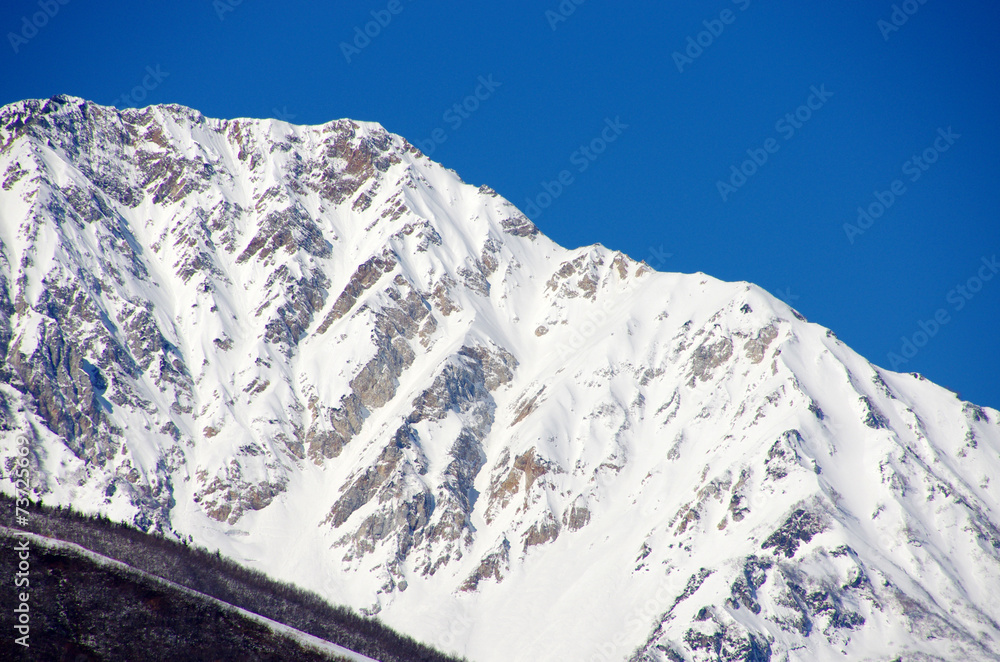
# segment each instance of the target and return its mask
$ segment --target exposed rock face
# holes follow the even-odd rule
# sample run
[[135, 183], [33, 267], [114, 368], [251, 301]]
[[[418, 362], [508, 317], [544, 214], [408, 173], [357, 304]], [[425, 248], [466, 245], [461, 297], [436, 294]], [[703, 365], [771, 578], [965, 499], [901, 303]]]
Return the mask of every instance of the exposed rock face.
[[965, 402], [919, 377], [880, 370], [759, 288], [698, 275], [664, 274], [600, 246], [562, 250], [490, 187], [471, 187], [378, 125], [342, 120], [311, 128], [258, 120], [214, 120], [179, 105], [120, 111], [64, 96], [0, 108], [0, 484], [7, 485], [23, 447], [35, 495], [211, 546], [476, 660], [892, 660], [1000, 658], [1000, 477], [1000, 412]]
[[510, 545], [508, 541], [504, 539], [498, 549], [487, 554], [482, 560], [479, 565], [460, 587], [460, 591], [473, 591], [477, 589], [482, 581], [486, 579], [492, 579], [500, 583], [509, 569], [510, 561], [509, 555]]
[[[130, 466], [133, 507], [143, 505], [135, 520], [168, 526], [173, 477], [167, 476], [166, 490], [153, 488], [150, 474], [131, 460], [127, 432], [115, 407], [138, 415], [141, 427], [159, 436], [162, 456], [182, 460], [197, 438], [238, 440], [246, 431], [242, 409], [270, 391], [279, 397], [279, 416], [271, 438], [282, 443], [259, 443], [261, 431], [249, 434], [255, 453], [233, 452], [234, 461], [196, 468], [193, 497], [211, 518], [236, 524], [244, 512], [265, 507], [288, 483], [287, 461], [308, 458], [319, 464], [338, 455], [363, 426], [365, 418], [394, 398], [398, 378], [415, 358], [409, 342], [421, 331], [426, 342], [435, 326], [429, 301], [401, 276], [391, 287], [389, 305], [377, 308], [354, 304], [397, 263], [392, 245], [359, 264], [330, 307], [330, 293], [342, 273], [330, 264], [339, 233], [323, 217], [323, 204], [347, 205], [363, 211], [378, 203], [385, 172], [412, 149], [380, 130], [344, 120], [300, 136], [260, 122], [207, 120], [195, 111], [175, 106], [120, 112], [67, 97], [3, 108], [4, 189], [29, 211], [20, 229], [25, 244], [4, 243], [3, 259], [20, 252], [19, 264], [3, 273], [3, 380], [30, 400], [38, 421], [86, 464]], [[302, 401], [287, 390], [299, 343], [313, 333], [324, 334], [341, 316], [369, 313], [376, 353], [349, 381], [350, 390], [333, 406], [315, 395]], [[249, 352], [250, 366], [208, 389], [204, 378], [222, 352], [245, 356], [256, 338], [269, 350]], [[412, 214], [396, 191], [374, 217], [396, 222]], [[193, 310], [170, 310], [162, 287], [176, 279]], [[218, 328], [211, 348], [193, 348], [183, 329]], [[253, 300], [233, 300], [247, 282], [258, 283]], [[74, 165], [71, 177], [56, 172], [52, 155]], [[241, 167], [250, 185], [237, 195], [232, 188]], [[408, 224], [397, 236], [405, 239], [417, 225], [434, 234], [426, 221]], [[277, 178], [266, 170], [278, 153], [284, 157]], [[11, 320], [27, 320], [30, 328], [14, 337]], [[215, 197], [211, 203], [190, 204], [196, 194]], [[417, 182], [408, 170], [399, 180], [409, 188]], [[310, 190], [320, 197], [319, 209], [308, 197]], [[218, 144], [202, 147], [209, 135]]]
[[578, 502], [574, 502], [565, 512], [563, 516], [563, 524], [571, 531], [576, 531], [587, 525], [590, 521], [591, 515], [588, 507]]
[[713, 343], [706, 340], [695, 351], [691, 363], [691, 385], [695, 384], [696, 380], [707, 381], [711, 379], [713, 370], [726, 362], [733, 355], [733, 342], [728, 338], [723, 338]]
[[783, 553], [787, 558], [792, 558], [801, 544], [810, 542], [815, 535], [821, 532], [826, 528], [823, 517], [802, 508], [797, 508], [787, 519], [780, 528], [771, 534], [761, 545], [762, 549], [774, 548], [774, 554]]
[[[343, 486], [342, 493], [327, 518], [338, 529], [357, 512], [374, 501], [383, 505], [367, 517], [356, 532], [341, 539], [340, 544], [348, 546], [346, 562], [373, 551], [372, 541], [394, 536], [396, 563], [419, 551], [422, 574], [433, 574], [441, 564], [460, 557], [471, 542], [474, 529], [470, 519], [478, 494], [473, 485], [486, 460], [484, 442], [493, 425], [496, 405], [490, 392], [510, 381], [518, 363], [509, 352], [476, 346], [463, 348], [445, 364], [431, 386], [414, 399], [411, 412], [394, 434], [395, 443], [384, 450], [377, 464]], [[426, 431], [429, 427], [451, 420], [459, 426], [447, 453], [438, 489], [433, 493], [419, 478], [428, 474], [429, 461], [424, 447], [430, 443], [442, 443], [441, 433], [430, 439]], [[398, 567], [394, 564], [389, 571], [398, 575]]]

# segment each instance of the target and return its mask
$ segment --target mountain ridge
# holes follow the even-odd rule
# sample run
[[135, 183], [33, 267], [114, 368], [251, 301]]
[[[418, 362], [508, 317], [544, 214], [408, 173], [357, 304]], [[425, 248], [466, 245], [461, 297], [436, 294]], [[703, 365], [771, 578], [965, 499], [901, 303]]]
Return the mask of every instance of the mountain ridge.
[[119, 111], [64, 96], [0, 108], [0, 310], [1, 429], [30, 437], [36, 493], [216, 547], [288, 581], [311, 582], [413, 635], [475, 659], [781, 659], [801, 645], [813, 659], [961, 653], [973, 659], [997, 659], [998, 616], [987, 598], [998, 577], [997, 475], [1000, 412], [965, 403], [918, 376], [882, 371], [757, 286], [662, 272], [598, 245], [569, 250], [557, 246], [491, 188], [470, 186], [379, 125], [342, 120], [307, 128], [272, 120], [212, 120], [178, 105]]

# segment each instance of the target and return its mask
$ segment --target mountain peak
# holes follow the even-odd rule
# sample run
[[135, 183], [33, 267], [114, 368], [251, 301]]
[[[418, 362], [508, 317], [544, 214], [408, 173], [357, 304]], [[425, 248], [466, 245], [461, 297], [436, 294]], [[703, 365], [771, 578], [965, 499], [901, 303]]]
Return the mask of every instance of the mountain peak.
[[[997, 512], [1000, 412], [965, 403], [928, 381], [879, 369], [759, 287], [693, 274], [662, 273], [598, 244], [568, 251], [549, 240], [523, 214], [489, 187], [472, 187], [378, 124], [341, 120], [306, 128], [275, 120], [214, 120], [179, 105], [118, 110], [69, 97], [13, 103], [0, 109], [0, 427], [26, 440], [36, 495], [197, 542], [373, 614], [419, 637], [476, 659], [767, 660], [803, 653], [811, 659], [917, 656], [997, 658], [1000, 543]], [[0, 465], [10, 472], [16, 448], [0, 450]]]

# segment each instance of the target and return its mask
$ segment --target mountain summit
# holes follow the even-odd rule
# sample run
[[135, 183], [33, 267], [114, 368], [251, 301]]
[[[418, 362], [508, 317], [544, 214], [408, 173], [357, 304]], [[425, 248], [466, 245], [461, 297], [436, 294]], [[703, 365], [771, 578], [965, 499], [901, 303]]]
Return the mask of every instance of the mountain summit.
[[216, 120], [176, 104], [120, 111], [71, 97], [17, 102], [0, 109], [0, 464], [9, 477], [20, 437], [30, 444], [32, 486], [40, 498], [186, 539], [380, 618], [411, 635], [479, 662], [522, 660], [997, 660], [1000, 652], [1000, 412], [976, 406], [916, 375], [883, 371], [755, 285], [723, 282], [702, 274], [660, 273], [602, 245], [566, 250], [546, 238], [522, 213], [488, 187], [475, 188], [378, 124], [341, 120], [315, 127], [252, 119]]

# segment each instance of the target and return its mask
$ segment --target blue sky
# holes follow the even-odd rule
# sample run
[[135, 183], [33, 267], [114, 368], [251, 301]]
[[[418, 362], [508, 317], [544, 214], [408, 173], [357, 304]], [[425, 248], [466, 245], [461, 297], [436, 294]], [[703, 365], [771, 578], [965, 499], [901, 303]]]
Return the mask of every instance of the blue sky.
[[298, 123], [320, 123], [343, 117], [375, 121], [406, 137], [473, 184], [488, 184], [533, 216], [542, 231], [569, 248], [599, 242], [660, 268], [759, 283], [880, 366], [918, 372], [980, 404], [1000, 407], [1000, 276], [991, 258], [1000, 255], [1000, 146], [998, 132], [1000, 64], [995, 33], [1000, 11], [996, 3], [923, 0], [828, 3], [766, 3], [761, 0], [660, 3], [612, 3], [605, 0], [471, 3], [407, 0], [330, 3], [217, 0], [86, 3], [81, 0], [8, 0], [1, 11], [0, 103], [66, 93], [117, 106], [177, 102], [216, 117], [279, 117]]

